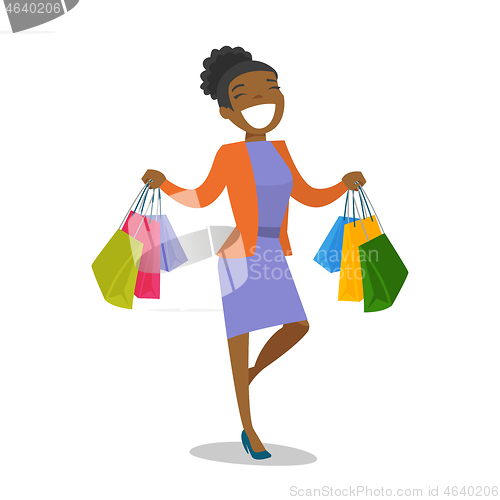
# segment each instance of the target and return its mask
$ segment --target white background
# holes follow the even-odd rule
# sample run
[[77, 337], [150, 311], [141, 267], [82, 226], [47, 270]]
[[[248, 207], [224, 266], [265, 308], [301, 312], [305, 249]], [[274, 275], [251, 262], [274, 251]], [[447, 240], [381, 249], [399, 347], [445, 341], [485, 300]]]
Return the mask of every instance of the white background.
[[[0, 339], [0, 496], [2, 500], [219, 498], [223, 499], [290, 498], [290, 486], [305, 488], [363, 486], [394, 488], [500, 485], [499, 445], [498, 206], [500, 107], [500, 5], [494, 1], [217, 2], [105, 1], [82, 0], [75, 10], [47, 25], [12, 36], [5, 11], [0, 8], [0, 162], [2, 169], [2, 328]], [[366, 187], [386, 232], [408, 268], [410, 276], [392, 309], [365, 315], [362, 303], [337, 302], [338, 279], [311, 260], [342, 209], [342, 200], [318, 210], [291, 202], [289, 232], [294, 255], [289, 262], [312, 328], [304, 340], [256, 379], [251, 387], [252, 419], [262, 441], [300, 448], [318, 456], [314, 464], [290, 467], [259, 467], [204, 461], [189, 454], [190, 448], [207, 443], [239, 440], [241, 429], [231, 374], [215, 258], [162, 277], [162, 297], [159, 301], [136, 300], [132, 311], [113, 307], [103, 300], [90, 265], [113, 234], [141, 185], [140, 179], [147, 168], [161, 169], [172, 182], [194, 188], [204, 180], [220, 145], [244, 140], [244, 133], [219, 116], [217, 104], [200, 90], [203, 60], [223, 45], [241, 46], [276, 69], [286, 102], [283, 120], [267, 139], [284, 139], [301, 174], [315, 188], [336, 184], [347, 171], [361, 170], [368, 181]], [[184, 207], [165, 197], [164, 207], [179, 235], [210, 225], [234, 223], [226, 192], [210, 207], [199, 210]], [[274, 329], [251, 333], [251, 361]], [[209, 311], [174, 312], [167, 309], [205, 309]]]

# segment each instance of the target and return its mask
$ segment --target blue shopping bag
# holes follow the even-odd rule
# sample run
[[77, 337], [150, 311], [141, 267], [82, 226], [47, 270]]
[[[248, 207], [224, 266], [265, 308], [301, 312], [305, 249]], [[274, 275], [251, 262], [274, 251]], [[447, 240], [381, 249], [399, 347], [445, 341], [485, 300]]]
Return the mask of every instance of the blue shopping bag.
[[161, 270], [169, 272], [184, 264], [188, 259], [174, 230], [167, 216], [161, 213], [161, 190], [158, 188], [159, 215], [158, 213], [155, 217], [153, 214], [152, 218], [160, 223], [160, 238], [161, 244], [160, 248], [161, 258]]
[[329, 272], [331, 273], [340, 271], [344, 230], [345, 225], [351, 222], [359, 220], [359, 219], [350, 218], [348, 212], [349, 190], [346, 197], [346, 203], [344, 212], [344, 216], [339, 216], [337, 220], [324, 241], [314, 258], [314, 260]]

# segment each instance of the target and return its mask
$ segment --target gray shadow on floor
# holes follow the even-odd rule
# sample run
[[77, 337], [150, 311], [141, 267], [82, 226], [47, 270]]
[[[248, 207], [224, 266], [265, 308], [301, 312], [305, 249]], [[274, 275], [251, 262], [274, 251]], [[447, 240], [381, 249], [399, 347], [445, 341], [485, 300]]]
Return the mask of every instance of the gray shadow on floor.
[[264, 444], [265, 448], [271, 453], [272, 457], [262, 460], [256, 460], [246, 453], [241, 442], [223, 442], [221, 443], [212, 443], [198, 446], [190, 450], [190, 454], [196, 457], [208, 460], [220, 462], [248, 465], [267, 466], [282, 466], [305, 465], [317, 461], [317, 457], [305, 451], [299, 449], [273, 444]]
[[221, 309], [199, 308], [182, 309], [178, 308], [166, 308], [164, 309], [150, 309], [150, 311], [159, 312], [178, 312], [182, 313], [197, 312], [220, 312], [224, 311]]

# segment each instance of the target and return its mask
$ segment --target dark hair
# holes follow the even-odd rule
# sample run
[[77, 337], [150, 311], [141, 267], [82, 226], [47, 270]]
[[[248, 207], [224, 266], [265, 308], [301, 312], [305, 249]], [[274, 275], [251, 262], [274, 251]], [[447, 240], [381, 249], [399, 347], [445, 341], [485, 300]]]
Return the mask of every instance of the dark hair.
[[206, 70], [200, 75], [203, 82], [200, 87], [204, 91], [205, 95], [209, 95], [214, 99], [218, 100], [219, 107], [225, 107], [233, 109], [230, 102], [228, 88], [231, 81], [242, 74], [252, 71], [272, 71], [278, 79], [277, 73], [273, 68], [266, 64], [259, 61], [252, 60], [252, 55], [241, 47], [232, 48], [228, 46], [224, 46], [220, 50], [213, 49], [210, 57], [204, 60], [203, 65]]

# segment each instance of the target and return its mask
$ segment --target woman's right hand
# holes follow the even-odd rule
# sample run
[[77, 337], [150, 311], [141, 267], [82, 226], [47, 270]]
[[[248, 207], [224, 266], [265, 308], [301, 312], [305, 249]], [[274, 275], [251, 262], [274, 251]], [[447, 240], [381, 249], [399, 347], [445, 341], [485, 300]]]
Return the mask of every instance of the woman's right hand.
[[162, 173], [156, 170], [147, 170], [143, 177], [142, 176], [142, 181], [146, 184], [149, 180], [153, 180], [149, 184], [149, 189], [154, 189], [158, 188], [165, 182], [166, 178]]

